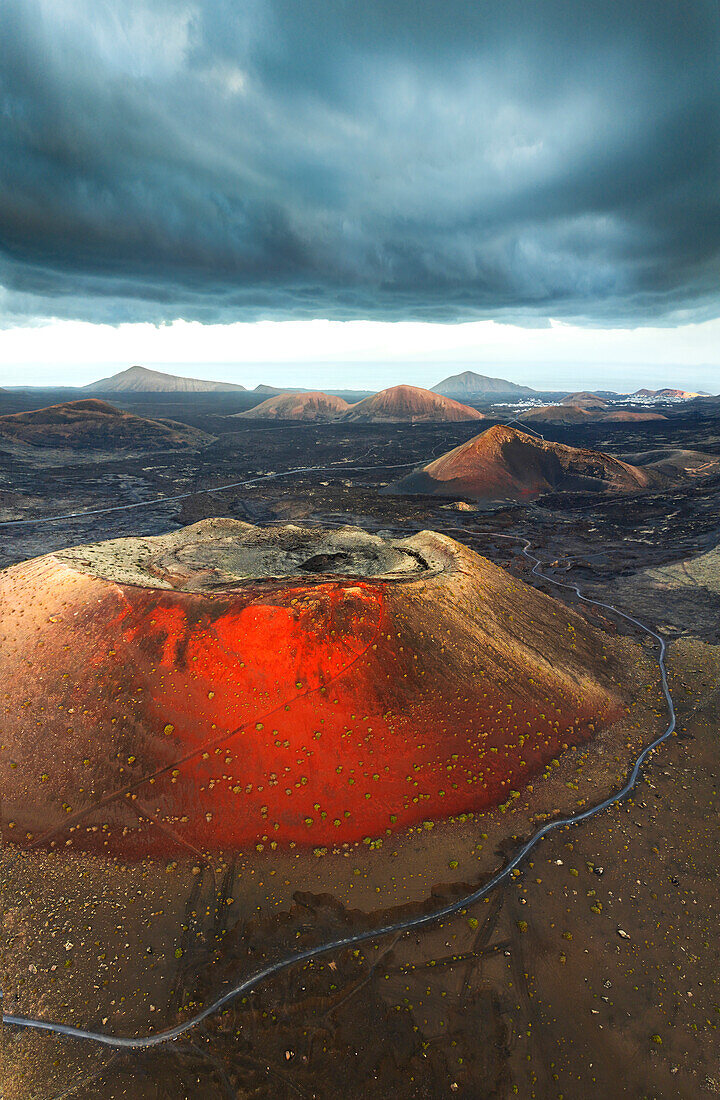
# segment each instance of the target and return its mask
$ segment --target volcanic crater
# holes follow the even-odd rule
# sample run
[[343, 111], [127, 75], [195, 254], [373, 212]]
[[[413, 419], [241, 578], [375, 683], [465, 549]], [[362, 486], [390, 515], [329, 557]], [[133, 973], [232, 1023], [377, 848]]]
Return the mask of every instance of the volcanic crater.
[[50, 554], [10, 568], [0, 578], [0, 675], [7, 688], [3, 704], [3, 748], [0, 765], [8, 838], [24, 846], [68, 845], [133, 858], [155, 853], [236, 849], [258, 844], [314, 846], [349, 842], [501, 803], [568, 745], [581, 744], [624, 711], [622, 660], [610, 636], [591, 627], [578, 615], [447, 536], [427, 531], [397, 541], [348, 527], [333, 531], [287, 527], [261, 529], [233, 520], [208, 520], [163, 536], [114, 540]]

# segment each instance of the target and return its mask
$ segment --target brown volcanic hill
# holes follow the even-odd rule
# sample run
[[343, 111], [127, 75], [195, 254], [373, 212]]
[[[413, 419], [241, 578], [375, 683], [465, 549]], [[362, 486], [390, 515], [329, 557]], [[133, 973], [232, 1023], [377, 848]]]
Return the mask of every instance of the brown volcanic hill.
[[176, 422], [152, 420], [119, 410], [107, 402], [94, 398], [90, 398], [56, 405], [33, 411], [0, 416], [0, 438], [29, 448], [66, 449], [78, 449], [108, 452], [119, 451], [165, 450], [202, 447], [212, 438], [197, 429]]
[[701, 396], [698, 392], [693, 391], [689, 391], [671, 388], [664, 388], [654, 392], [654, 396], [662, 398], [689, 400]]
[[594, 408], [601, 409], [609, 407], [609, 402], [595, 394], [587, 391], [584, 391], [569, 395], [560, 401], [562, 405], [571, 405], [586, 408]]
[[470, 497], [476, 499], [528, 499], [549, 491], [567, 490], [582, 491], [636, 491], [653, 483], [650, 475], [603, 452], [572, 447], [539, 439], [504, 425], [496, 425], [399, 481], [392, 490], [399, 493]]
[[529, 423], [568, 424], [574, 425], [586, 423], [621, 422], [660, 420], [667, 418], [656, 412], [615, 409], [609, 410], [582, 407], [577, 405], [564, 405], [560, 404], [538, 407], [530, 409], [518, 416], [518, 420]]
[[701, 396], [701, 393], [672, 388], [666, 388], [655, 390], [644, 388], [634, 392], [630, 397], [679, 399], [688, 400]]
[[351, 406], [340, 397], [325, 394], [319, 391], [297, 393], [287, 392], [270, 398], [250, 410], [233, 415], [237, 418], [319, 421], [338, 420]]
[[279, 846], [340, 844], [503, 802], [567, 746], [587, 742], [597, 727], [616, 721], [623, 709], [621, 648], [576, 613], [444, 535], [425, 531], [404, 540], [385, 540], [358, 529], [257, 528], [234, 520], [209, 520], [163, 536], [122, 539], [61, 551], [12, 567], [0, 574], [0, 680], [3, 685], [3, 752], [0, 757], [3, 816], [17, 844], [93, 849], [133, 857], [171, 851], [237, 849], [271, 836]]
[[399, 385], [379, 392], [351, 406], [343, 418], [344, 420], [371, 422], [393, 422], [435, 420], [440, 421], [458, 421], [474, 419], [483, 419], [484, 415], [477, 410], [426, 389], [404, 385]]
[[110, 377], [104, 378], [83, 387], [86, 391], [107, 393], [116, 392], [211, 392], [246, 391], [243, 385], [203, 380], [174, 375], [135, 365]]

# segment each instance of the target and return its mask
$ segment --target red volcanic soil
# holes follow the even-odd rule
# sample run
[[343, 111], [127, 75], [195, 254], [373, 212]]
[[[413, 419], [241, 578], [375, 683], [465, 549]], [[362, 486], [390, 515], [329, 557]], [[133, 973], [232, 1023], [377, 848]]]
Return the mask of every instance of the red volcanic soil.
[[598, 726], [616, 720], [624, 707], [616, 681], [622, 673], [610, 641], [573, 612], [443, 535], [426, 532], [401, 542], [386, 541], [351, 528], [329, 533], [292, 527], [260, 530], [232, 520], [216, 520], [156, 538], [118, 540], [49, 555], [11, 568], [0, 576], [0, 680], [2, 684], [0, 777], [6, 838], [22, 845], [67, 845], [131, 857], [272, 843], [318, 846], [355, 840], [504, 801], [564, 747], [588, 740]]
[[33, 447], [54, 448], [77, 448], [102, 450], [135, 449], [168, 449], [200, 446], [211, 438], [199, 430], [171, 421], [156, 421], [121, 411], [105, 401], [92, 398], [63, 403], [33, 411], [0, 416], [0, 437]]
[[455, 421], [484, 418], [483, 414], [477, 410], [426, 389], [404, 385], [400, 385], [379, 392], [351, 406], [343, 419], [356, 421], [375, 422], [391, 422], [424, 420]]
[[652, 480], [647, 473], [603, 452], [573, 447], [546, 441], [503, 425], [496, 425], [409, 475], [392, 487], [392, 491], [402, 493], [468, 497], [476, 499], [527, 499], [552, 490], [613, 491], [634, 491], [648, 486]]
[[342, 398], [316, 391], [301, 393], [284, 393], [271, 397], [252, 409], [234, 416], [238, 418], [252, 418], [295, 420], [335, 420], [341, 417], [351, 406]]

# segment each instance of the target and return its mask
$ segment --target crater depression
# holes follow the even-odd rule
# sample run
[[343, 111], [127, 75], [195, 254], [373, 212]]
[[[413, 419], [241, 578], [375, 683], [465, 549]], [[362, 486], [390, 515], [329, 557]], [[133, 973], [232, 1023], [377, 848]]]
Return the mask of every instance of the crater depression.
[[624, 711], [621, 663], [611, 638], [570, 610], [447, 536], [426, 531], [401, 540], [384, 539], [350, 527], [329, 531], [294, 527], [258, 528], [233, 520], [208, 520], [163, 536], [114, 540], [57, 552], [14, 566], [0, 575], [0, 678], [4, 685], [0, 771], [8, 838], [24, 846], [69, 846], [135, 858], [154, 853], [233, 849], [264, 843], [318, 846], [348, 842], [500, 804], [567, 746], [584, 742]]

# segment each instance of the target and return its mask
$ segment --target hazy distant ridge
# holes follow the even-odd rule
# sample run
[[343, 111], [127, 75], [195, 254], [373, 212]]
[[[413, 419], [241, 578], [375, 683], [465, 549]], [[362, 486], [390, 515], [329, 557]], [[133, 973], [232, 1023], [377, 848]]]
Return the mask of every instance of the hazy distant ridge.
[[86, 391], [107, 393], [116, 392], [210, 392], [245, 391], [246, 387], [241, 385], [183, 377], [152, 370], [136, 365], [114, 375], [89, 384], [82, 388]]
[[504, 379], [480, 375], [472, 371], [466, 371], [459, 374], [450, 376], [431, 388], [433, 392], [455, 399], [468, 399], [490, 395], [504, 394], [529, 395], [538, 392], [529, 387], [520, 385]]

